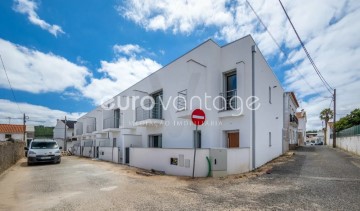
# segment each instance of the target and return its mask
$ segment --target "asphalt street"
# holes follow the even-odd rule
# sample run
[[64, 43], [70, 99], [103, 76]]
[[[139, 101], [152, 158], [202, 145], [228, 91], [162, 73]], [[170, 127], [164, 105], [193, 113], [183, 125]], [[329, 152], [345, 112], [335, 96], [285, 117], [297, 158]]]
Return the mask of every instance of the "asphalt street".
[[25, 159], [21, 160], [13, 167], [0, 176], [0, 210], [171, 210], [313, 210], [360, 210], [360, 158], [341, 151], [323, 146], [310, 146], [299, 148], [295, 152], [295, 156], [271, 163], [272, 170], [270, 174], [263, 174], [257, 171], [246, 175], [238, 175], [225, 178], [202, 178], [196, 179], [167, 176], [145, 176], [136, 174], [137, 169], [122, 165], [76, 157], [64, 157], [60, 165], [46, 164], [27, 167]]

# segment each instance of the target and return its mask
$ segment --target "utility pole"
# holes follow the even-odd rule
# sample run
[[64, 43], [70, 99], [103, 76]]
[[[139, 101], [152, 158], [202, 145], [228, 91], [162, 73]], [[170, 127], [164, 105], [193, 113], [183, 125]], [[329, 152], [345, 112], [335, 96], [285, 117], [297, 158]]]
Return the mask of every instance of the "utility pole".
[[66, 138], [67, 131], [67, 127], [66, 129], [67, 125], [67, 119], [65, 115], [64, 126], [64, 151], [67, 151], [67, 136]]
[[25, 139], [26, 131], [26, 116], [24, 112], [23, 117], [23, 130], [24, 128], [23, 136], [23, 140], [26, 141]]
[[335, 127], [336, 119], [336, 89], [334, 89], [334, 108], [333, 123], [333, 148], [336, 148], [336, 125]]

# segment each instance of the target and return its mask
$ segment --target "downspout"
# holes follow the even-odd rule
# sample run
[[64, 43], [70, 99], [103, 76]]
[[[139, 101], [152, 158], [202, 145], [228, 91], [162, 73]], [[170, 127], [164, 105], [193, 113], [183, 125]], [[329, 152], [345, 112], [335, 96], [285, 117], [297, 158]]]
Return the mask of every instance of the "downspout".
[[285, 138], [286, 140], [285, 131], [286, 125], [285, 121], [286, 122], [285, 120], [286, 116], [285, 118], [286, 114], [285, 109], [286, 102], [285, 104], [286, 98], [286, 94], [284, 91], [283, 96], [283, 122], [282, 137], [282, 154], [284, 154], [284, 143], [286, 142]]
[[255, 169], [255, 98], [254, 100], [255, 92], [255, 61], [256, 45], [253, 45], [252, 48], [252, 169]]

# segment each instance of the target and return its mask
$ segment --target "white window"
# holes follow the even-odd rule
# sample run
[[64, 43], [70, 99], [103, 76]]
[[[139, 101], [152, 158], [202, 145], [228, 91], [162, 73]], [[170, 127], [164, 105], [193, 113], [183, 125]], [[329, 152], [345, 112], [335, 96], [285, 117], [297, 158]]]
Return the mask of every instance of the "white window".
[[149, 147], [152, 148], [162, 148], [162, 135], [160, 134], [156, 135], [149, 135]]
[[269, 85], [269, 102], [271, 105], [271, 87]]
[[271, 140], [271, 132], [269, 132], [269, 147], [273, 146], [272, 145]]

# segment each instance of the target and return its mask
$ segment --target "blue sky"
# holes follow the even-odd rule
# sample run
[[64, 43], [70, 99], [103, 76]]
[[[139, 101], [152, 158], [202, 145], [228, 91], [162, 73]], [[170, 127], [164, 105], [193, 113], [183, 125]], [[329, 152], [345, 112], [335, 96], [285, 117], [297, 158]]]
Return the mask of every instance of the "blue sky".
[[[33, 123], [53, 124], [55, 120], [66, 115], [74, 119], [93, 108], [100, 102], [102, 97], [117, 93], [154, 71], [167, 64], [206, 40], [211, 38], [221, 45], [225, 44], [248, 34], [252, 35], [286, 90], [296, 92], [302, 107], [308, 111], [309, 127], [318, 128], [321, 124], [317, 117], [320, 110], [329, 106], [330, 101], [325, 97], [329, 96], [305, 56], [277, 1], [249, 1], [290, 58], [284, 58], [245, 2], [224, 0], [216, 1], [183, 1], [157, 0], [139, 1], [135, 0], [119, 1], [19, 0], [6, 0], [0, 2], [0, 52], [3, 59], [21, 111], [26, 112]], [[340, 37], [352, 39], [359, 27], [359, 4], [355, 1], [304, 1], [283, 1], [283, 2], [307, 47], [320, 70], [332, 86], [338, 88], [342, 100], [339, 107], [343, 114], [359, 106], [359, 101], [346, 94], [350, 89], [359, 88], [359, 64], [354, 62], [359, 56], [359, 41], [352, 42], [336, 39]], [[0, 71], [0, 102], [4, 105], [0, 111], [0, 122], [8, 117], [16, 118], [22, 116], [16, 107], [3, 70]], [[340, 53], [341, 65], [330, 62], [336, 53]], [[345, 76], [339, 68], [346, 69]], [[336, 51], [328, 45], [336, 47]], [[295, 63], [295, 67], [290, 64]]]

